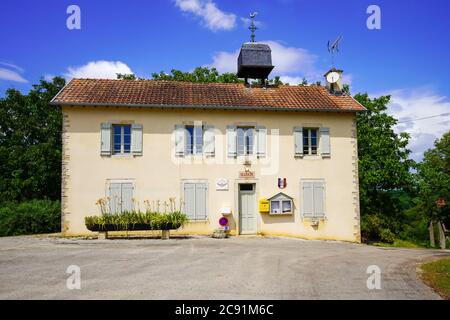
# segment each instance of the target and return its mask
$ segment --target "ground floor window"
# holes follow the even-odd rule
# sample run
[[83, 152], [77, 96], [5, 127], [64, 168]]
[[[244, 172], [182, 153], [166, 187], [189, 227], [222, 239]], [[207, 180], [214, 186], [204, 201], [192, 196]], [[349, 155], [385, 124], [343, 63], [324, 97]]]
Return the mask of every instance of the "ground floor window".
[[184, 200], [183, 198], [184, 206], [184, 213], [188, 216], [189, 220], [205, 220], [207, 217], [207, 183], [203, 182], [185, 182], [183, 185]]
[[320, 180], [313, 180], [309, 181], [302, 181], [302, 194], [301, 198], [303, 201], [302, 208], [303, 216], [306, 217], [317, 218], [321, 218], [325, 216], [325, 182]]
[[109, 197], [110, 213], [117, 213], [128, 212], [133, 210], [133, 191], [134, 187], [132, 182], [109, 182]]

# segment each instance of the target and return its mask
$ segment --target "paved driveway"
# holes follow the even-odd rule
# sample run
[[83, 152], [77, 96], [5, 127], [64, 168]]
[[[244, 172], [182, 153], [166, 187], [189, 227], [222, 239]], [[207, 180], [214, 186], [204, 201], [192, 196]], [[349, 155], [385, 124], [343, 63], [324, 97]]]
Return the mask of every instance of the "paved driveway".
[[[444, 252], [427, 250], [378, 248], [364, 245], [334, 242], [312, 241], [284, 238], [239, 238], [221, 239], [201, 238], [161, 240], [151, 239], [116, 240], [76, 240], [52, 238], [20, 237], [0, 238], [0, 299], [228, 299], [433, 299], [440, 298], [419, 280], [416, 273], [416, 263], [435, 256], [450, 255]], [[81, 269], [81, 290], [68, 290], [66, 286], [66, 270], [69, 265], [78, 265]], [[368, 290], [366, 283], [368, 276], [366, 270], [369, 265], [377, 265], [381, 270], [381, 290]]]

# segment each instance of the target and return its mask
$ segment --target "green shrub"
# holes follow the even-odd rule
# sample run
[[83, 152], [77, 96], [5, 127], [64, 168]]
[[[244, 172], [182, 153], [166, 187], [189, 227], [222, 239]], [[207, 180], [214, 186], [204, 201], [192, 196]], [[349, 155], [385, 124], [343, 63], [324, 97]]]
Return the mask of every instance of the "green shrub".
[[60, 226], [60, 201], [40, 200], [31, 200], [29, 201], [19, 203], [11, 202], [4, 203], [2, 207], [0, 207], [0, 236], [7, 236], [29, 234], [48, 233], [59, 232], [61, 227]]
[[395, 239], [395, 235], [392, 231], [392, 224], [387, 221], [383, 216], [375, 214], [362, 216], [361, 227], [361, 234], [363, 242], [373, 242], [380, 241], [388, 243], [393, 243]]
[[394, 243], [395, 239], [395, 235], [388, 229], [381, 229], [380, 234], [380, 240], [383, 242], [391, 244]]

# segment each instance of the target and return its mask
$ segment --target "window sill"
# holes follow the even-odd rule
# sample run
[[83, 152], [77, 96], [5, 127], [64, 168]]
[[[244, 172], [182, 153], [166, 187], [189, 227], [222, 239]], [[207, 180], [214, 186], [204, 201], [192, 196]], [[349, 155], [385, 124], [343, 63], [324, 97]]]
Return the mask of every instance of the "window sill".
[[285, 212], [283, 213], [269, 213], [270, 216], [282, 216], [291, 215], [294, 213], [292, 212]]
[[318, 155], [304, 155], [302, 156], [297, 156], [297, 158], [301, 158], [307, 160], [318, 160], [322, 159], [322, 156]]
[[130, 153], [131, 154], [113, 154], [109, 157], [116, 159], [130, 159], [134, 158], [134, 155]]
[[206, 223], [210, 222], [206, 219], [204, 220], [188, 220], [187, 224], [188, 223]]

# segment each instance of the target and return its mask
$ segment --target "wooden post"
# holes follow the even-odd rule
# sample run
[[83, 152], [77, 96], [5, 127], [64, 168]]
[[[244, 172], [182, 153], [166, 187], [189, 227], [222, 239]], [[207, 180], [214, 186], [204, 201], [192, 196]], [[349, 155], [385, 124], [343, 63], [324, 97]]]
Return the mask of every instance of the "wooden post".
[[104, 240], [108, 239], [108, 232], [106, 231], [99, 231], [98, 234], [98, 239], [100, 240]]
[[443, 227], [441, 222], [437, 222], [438, 226], [439, 232], [440, 248], [442, 249], [446, 249], [446, 239]]
[[170, 230], [162, 230], [161, 238], [162, 240], [166, 240], [170, 238]]
[[430, 246], [433, 247], [435, 246], [434, 229], [433, 221], [430, 221], [429, 230], [430, 242]]

